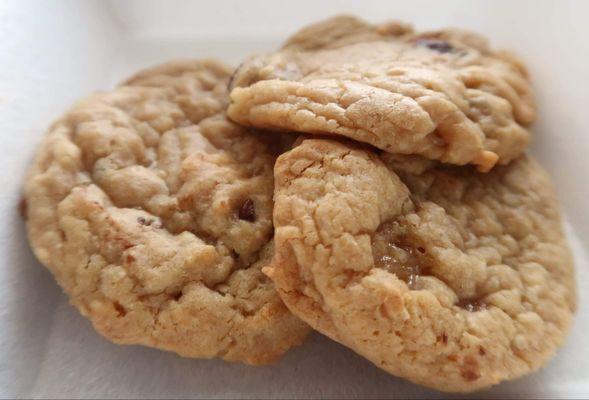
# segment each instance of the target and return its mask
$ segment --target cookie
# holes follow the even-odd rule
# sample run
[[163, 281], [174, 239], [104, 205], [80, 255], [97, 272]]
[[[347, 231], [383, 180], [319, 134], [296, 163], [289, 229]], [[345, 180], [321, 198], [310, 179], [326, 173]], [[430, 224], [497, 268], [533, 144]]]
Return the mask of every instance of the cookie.
[[456, 165], [474, 164], [482, 171], [489, 171], [496, 163], [505, 164], [519, 156], [528, 145], [530, 134], [526, 128], [536, 117], [528, 74], [522, 62], [508, 52], [492, 50], [484, 38], [474, 33], [449, 29], [434, 32], [416, 33], [408, 25], [396, 22], [374, 26], [353, 17], [341, 16], [305, 28], [290, 38], [280, 50], [272, 54], [251, 57], [237, 71], [232, 80], [231, 103], [228, 110], [229, 117], [241, 124], [275, 130], [290, 130], [308, 133], [345, 136], [396, 154], [414, 154]]
[[79, 311], [91, 320], [97, 331], [114, 342], [122, 344], [140, 344], [172, 351], [187, 357], [215, 357], [252, 364], [271, 363], [293, 345], [300, 344], [310, 328], [289, 312], [277, 295], [272, 283], [261, 271], [272, 256], [273, 167], [277, 151], [273, 143], [259, 139], [255, 132], [235, 125], [223, 115], [227, 104], [227, 84], [232, 71], [216, 61], [177, 61], [141, 72], [110, 92], [98, 93], [79, 103], [53, 124], [40, 147], [25, 184], [29, 241], [38, 259], [49, 268]]
[[532, 158], [524, 155], [506, 166], [498, 166], [488, 173], [477, 172], [473, 166], [457, 167], [413, 156], [377, 155], [353, 144], [321, 139], [310, 139], [278, 158], [275, 168], [275, 254], [270, 266], [263, 270], [272, 278], [289, 309], [316, 329], [347, 346], [390, 373], [442, 391], [471, 391], [524, 375], [543, 366], [565, 340], [575, 308], [575, 288], [571, 255], [563, 234], [554, 190], [548, 176]]

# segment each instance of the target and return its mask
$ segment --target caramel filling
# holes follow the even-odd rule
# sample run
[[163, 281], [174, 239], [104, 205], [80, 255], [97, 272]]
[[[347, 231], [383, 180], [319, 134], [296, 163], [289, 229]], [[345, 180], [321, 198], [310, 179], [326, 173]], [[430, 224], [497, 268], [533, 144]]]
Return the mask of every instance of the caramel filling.
[[[427, 289], [427, 283], [420, 278], [426, 276], [433, 275], [431, 266], [433, 262], [428, 255], [424, 247], [414, 243], [408, 236], [407, 232], [407, 228], [395, 221], [390, 221], [382, 224], [372, 237], [372, 249], [375, 266], [393, 274], [399, 279], [405, 282], [410, 290], [418, 290]], [[467, 299], [460, 299], [456, 305], [470, 312], [475, 312], [484, 310], [488, 307], [480, 298], [469, 298]]]
[[462, 308], [470, 312], [475, 312], [485, 310], [487, 307], [485, 303], [479, 299], [460, 299], [457, 305]]
[[373, 237], [372, 247], [375, 266], [385, 270], [395, 275], [406, 283], [410, 289], [419, 289], [419, 277], [426, 274], [427, 268], [423, 260], [423, 256], [424, 250], [419, 247], [417, 249], [406, 244], [404, 228], [396, 222], [383, 223]]

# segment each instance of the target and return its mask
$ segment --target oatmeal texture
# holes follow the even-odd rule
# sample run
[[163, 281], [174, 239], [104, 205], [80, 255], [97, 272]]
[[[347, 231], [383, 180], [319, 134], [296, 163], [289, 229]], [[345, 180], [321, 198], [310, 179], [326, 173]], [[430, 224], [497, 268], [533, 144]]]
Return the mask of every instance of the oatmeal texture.
[[398, 22], [372, 25], [351, 16], [339, 16], [304, 28], [289, 39], [281, 49], [272, 54], [252, 56], [239, 67], [232, 79], [231, 103], [228, 110], [229, 117], [242, 124], [274, 130], [291, 130], [308, 133], [345, 136], [396, 154], [414, 154], [457, 165], [474, 164], [480, 171], [489, 171], [496, 163], [505, 164], [519, 156], [528, 145], [530, 134], [526, 127], [535, 119], [535, 110], [527, 71], [523, 63], [510, 53], [490, 49], [485, 38], [474, 33], [450, 29], [422, 33], [414, 32], [409, 25]]
[[93, 95], [79, 103], [52, 125], [36, 156], [25, 185], [25, 203], [29, 238], [37, 258], [49, 268], [79, 311], [90, 319], [99, 332], [116, 343], [145, 345], [173, 351], [188, 357], [220, 357], [226, 360], [257, 364], [272, 362], [289, 348], [302, 342], [308, 330], [307, 326], [289, 312], [276, 294], [273, 283], [260, 272], [272, 256], [273, 167], [277, 150], [274, 143], [260, 139], [252, 131], [238, 126], [226, 119], [227, 85], [232, 71], [217, 61], [177, 61], [140, 72], [114, 90]]
[[473, 167], [455, 167], [417, 156], [379, 155], [355, 144], [322, 139], [309, 139], [278, 158], [275, 168], [275, 254], [270, 266], [264, 270], [274, 281], [281, 296], [292, 311], [316, 329], [347, 346], [390, 373], [442, 391], [471, 391], [524, 375], [543, 366], [566, 338], [575, 308], [575, 292], [572, 259], [563, 234], [555, 194], [549, 178], [534, 160], [525, 154], [506, 166], [498, 166], [488, 173], [477, 172]]

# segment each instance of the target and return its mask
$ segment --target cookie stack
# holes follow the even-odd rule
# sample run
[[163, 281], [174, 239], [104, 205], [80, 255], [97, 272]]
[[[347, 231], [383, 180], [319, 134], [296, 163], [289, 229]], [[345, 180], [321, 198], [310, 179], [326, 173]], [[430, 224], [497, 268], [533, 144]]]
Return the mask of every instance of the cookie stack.
[[312, 328], [347, 346], [391, 374], [443, 391], [472, 391], [529, 373], [543, 366], [565, 339], [576, 306], [572, 259], [561, 226], [556, 196], [546, 172], [526, 153], [535, 112], [527, 70], [514, 55], [490, 49], [484, 37], [452, 29], [418, 34], [408, 25], [396, 22], [376, 26], [342, 15], [300, 30], [275, 53], [248, 58], [235, 72], [216, 61], [177, 61], [139, 72], [112, 91], [95, 94], [80, 102], [51, 126], [24, 184], [29, 240], [39, 260], [50, 269], [79, 311], [90, 319], [99, 332], [116, 343], [145, 345], [173, 351], [188, 357], [215, 357], [257, 365], [276, 361], [288, 348], [301, 343]]

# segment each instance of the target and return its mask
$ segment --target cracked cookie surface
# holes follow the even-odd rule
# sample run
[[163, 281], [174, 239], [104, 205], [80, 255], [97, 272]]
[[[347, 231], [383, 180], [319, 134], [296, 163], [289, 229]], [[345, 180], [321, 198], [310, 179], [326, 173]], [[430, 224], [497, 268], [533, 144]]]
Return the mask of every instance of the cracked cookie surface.
[[505, 164], [519, 156], [528, 145], [530, 134], [526, 128], [536, 117], [527, 71], [521, 61], [508, 52], [492, 50], [483, 37], [473, 33], [449, 29], [433, 32], [415, 33], [408, 25], [396, 22], [374, 26], [353, 17], [340, 16], [307, 27], [292, 36], [280, 50], [272, 54], [251, 57], [240, 66], [232, 79], [231, 103], [228, 110], [229, 117], [241, 124], [270, 129], [345, 136], [396, 154], [415, 154], [453, 164], [475, 164], [482, 172], [491, 169], [496, 163]]
[[188, 357], [216, 357], [253, 364], [273, 362], [290, 347], [301, 343], [310, 328], [288, 311], [276, 293], [273, 284], [261, 271], [272, 256], [273, 167], [279, 143], [229, 121], [224, 114], [227, 103], [227, 84], [232, 71], [216, 61], [187, 61], [169, 63], [140, 72], [112, 91], [95, 94], [80, 102], [53, 124], [40, 147], [25, 184], [27, 226], [31, 245], [40, 261], [49, 268], [79, 311], [90, 319], [99, 332], [116, 343], [145, 345], [169, 350]]
[[542, 367], [566, 338], [575, 308], [575, 289], [572, 259], [562, 231], [555, 193], [548, 177], [535, 161], [525, 155], [506, 166], [498, 166], [488, 173], [477, 172], [473, 167], [449, 166], [417, 156], [378, 155], [355, 144], [322, 139], [309, 139], [278, 158], [275, 168], [275, 253], [271, 265], [263, 270], [273, 279], [281, 296], [290, 309], [314, 328], [349, 347], [389, 373], [444, 391], [471, 391], [521, 376]]

